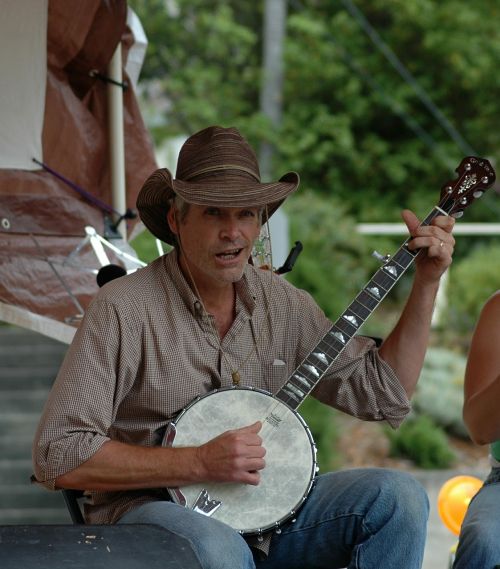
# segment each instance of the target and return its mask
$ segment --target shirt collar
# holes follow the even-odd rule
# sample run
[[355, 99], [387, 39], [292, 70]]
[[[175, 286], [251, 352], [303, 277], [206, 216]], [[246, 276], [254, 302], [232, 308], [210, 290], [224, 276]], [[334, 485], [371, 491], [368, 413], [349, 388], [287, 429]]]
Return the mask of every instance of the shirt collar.
[[[190, 312], [196, 317], [201, 317], [203, 313], [203, 308], [200, 301], [188, 283], [179, 265], [177, 251], [174, 249], [163, 257], [165, 268], [173, 284]], [[241, 304], [251, 317], [255, 309], [256, 303], [256, 296], [255, 292], [251, 286], [247, 275], [250, 265], [246, 269], [241, 279], [235, 284], [235, 288], [237, 297], [237, 311]]]

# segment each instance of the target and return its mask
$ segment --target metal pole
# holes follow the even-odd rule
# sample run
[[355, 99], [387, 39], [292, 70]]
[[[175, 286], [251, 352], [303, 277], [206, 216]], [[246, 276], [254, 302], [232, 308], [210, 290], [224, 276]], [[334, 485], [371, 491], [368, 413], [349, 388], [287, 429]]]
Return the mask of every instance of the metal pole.
[[[266, 0], [264, 13], [263, 32], [263, 79], [260, 97], [260, 104], [263, 114], [267, 116], [274, 127], [279, 128], [281, 123], [282, 115], [282, 97], [284, 68], [283, 63], [283, 48], [285, 33], [287, 6], [286, 0]], [[267, 181], [271, 176], [273, 152], [272, 144], [265, 142], [261, 144], [259, 160], [262, 179]]]
[[[126, 208], [125, 165], [124, 138], [123, 103], [123, 91], [122, 87], [108, 82], [107, 93], [108, 91], [108, 118], [109, 140], [110, 175], [112, 202], [113, 208], [120, 213], [125, 213]], [[122, 60], [121, 43], [119, 43], [109, 64], [108, 71], [109, 77], [121, 84], [122, 82]], [[117, 228], [125, 242], [127, 238], [125, 222], [122, 222]]]

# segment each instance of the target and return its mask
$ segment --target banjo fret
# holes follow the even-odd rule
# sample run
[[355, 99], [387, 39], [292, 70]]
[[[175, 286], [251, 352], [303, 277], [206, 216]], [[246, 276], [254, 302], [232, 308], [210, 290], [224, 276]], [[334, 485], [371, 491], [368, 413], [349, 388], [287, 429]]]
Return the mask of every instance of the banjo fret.
[[354, 314], [363, 321], [363, 322], [367, 320], [371, 313], [371, 311], [364, 305], [361, 302], [357, 297], [351, 304], [347, 310]]

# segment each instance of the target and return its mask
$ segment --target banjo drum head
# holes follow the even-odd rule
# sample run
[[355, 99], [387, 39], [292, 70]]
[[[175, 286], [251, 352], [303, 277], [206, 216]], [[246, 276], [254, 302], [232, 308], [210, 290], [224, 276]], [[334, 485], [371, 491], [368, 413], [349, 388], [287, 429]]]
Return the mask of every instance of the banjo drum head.
[[172, 447], [200, 446], [226, 431], [241, 428], [261, 420], [263, 425], [259, 433], [263, 440], [263, 445], [266, 450], [266, 466], [261, 472], [261, 481], [258, 486], [233, 483], [209, 483], [184, 486], [180, 488], [188, 507], [192, 507], [202, 490], [207, 490], [210, 499], [220, 501], [222, 505], [210, 516], [229, 525], [243, 534], [257, 534], [278, 527], [295, 513], [305, 500], [311, 488], [316, 471], [316, 450], [311, 433], [300, 415], [264, 390], [236, 387], [213, 391], [192, 402], [179, 416], [174, 423], [176, 432]]

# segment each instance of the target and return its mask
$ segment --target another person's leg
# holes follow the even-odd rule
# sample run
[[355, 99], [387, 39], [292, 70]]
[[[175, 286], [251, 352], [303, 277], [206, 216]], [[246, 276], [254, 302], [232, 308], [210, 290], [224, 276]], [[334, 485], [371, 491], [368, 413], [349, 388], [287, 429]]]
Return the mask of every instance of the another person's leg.
[[158, 501], [144, 504], [128, 512], [119, 520], [118, 524], [125, 524], [146, 523], [159, 525], [189, 541], [193, 550], [197, 556], [203, 569], [255, 569], [251, 551], [243, 538], [234, 530], [225, 524], [168, 501]]
[[500, 563], [500, 468], [494, 468], [488, 477], [485, 484], [472, 500], [469, 505], [460, 533], [453, 569], [491, 569]]
[[420, 569], [423, 558], [429, 507], [427, 496], [422, 486], [411, 476], [403, 472], [381, 469], [355, 469], [325, 474], [319, 477], [310, 495], [296, 517], [295, 522], [286, 522], [280, 534], [273, 536], [269, 558], [255, 562], [258, 569], [302, 569], [309, 567], [331, 569], [337, 568], [378, 569], [385, 567], [411, 569]]

